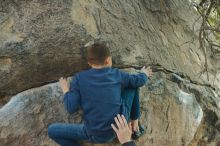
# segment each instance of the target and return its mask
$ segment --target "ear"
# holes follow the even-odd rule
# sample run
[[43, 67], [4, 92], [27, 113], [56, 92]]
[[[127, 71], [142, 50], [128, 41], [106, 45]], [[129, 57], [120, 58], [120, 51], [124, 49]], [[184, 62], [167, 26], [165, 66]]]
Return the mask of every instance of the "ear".
[[91, 63], [87, 62], [89, 66], [92, 66]]
[[105, 64], [109, 64], [111, 61], [111, 57], [107, 57], [105, 60]]

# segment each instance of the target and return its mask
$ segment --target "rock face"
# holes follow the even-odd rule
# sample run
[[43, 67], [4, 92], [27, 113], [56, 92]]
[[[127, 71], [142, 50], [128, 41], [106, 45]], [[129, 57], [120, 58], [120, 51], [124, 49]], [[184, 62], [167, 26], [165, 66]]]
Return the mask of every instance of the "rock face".
[[[50, 123], [56, 122], [75, 123], [81, 122], [81, 112], [71, 115], [67, 114], [60, 99], [62, 95], [59, 87], [55, 80], [62, 76], [69, 76], [88, 67], [85, 58], [84, 48], [86, 44], [96, 40], [106, 41], [111, 49], [115, 67], [124, 68], [137, 68], [147, 64], [160, 65], [159, 69], [149, 84], [141, 89], [141, 107], [142, 115], [141, 120], [146, 128], [146, 134], [136, 143], [141, 146], [220, 146], [220, 139], [220, 96], [220, 70], [220, 61], [210, 58], [212, 52], [207, 49], [209, 70], [209, 81], [206, 77], [206, 74], [202, 73], [204, 64], [204, 57], [199, 47], [196, 31], [199, 27], [199, 21], [196, 22], [198, 16], [196, 12], [188, 1], [176, 0], [157, 1], [149, 0], [116, 1], [100, 0], [46, 0], [42, 1], [36, 0], [22, 1], [8, 0], [0, 2], [0, 75], [1, 79], [0, 86], [0, 102], [8, 99], [12, 96], [11, 100], [0, 109], [0, 146], [56, 146], [54, 142], [48, 139], [47, 128]], [[105, 146], [120, 146], [116, 141]], [[87, 146], [90, 144], [82, 144]]]
[[[203, 70], [204, 58], [202, 53], [198, 46], [197, 37], [193, 31], [198, 29], [199, 24], [194, 22], [198, 16], [189, 2], [180, 0], [158, 1], [151, 0], [147, 1], [140, 0], [128, 1], [88, 0], [58, 0], [54, 1], [50, 0], [42, 1], [35, 0], [25, 1], [20, 1], [9, 0], [0, 2], [0, 75], [1, 77], [0, 90], [2, 97], [6, 95], [13, 95], [19, 92], [27, 89], [45, 84], [50, 81], [58, 79], [61, 76], [69, 76], [78, 71], [87, 68], [86, 61], [82, 58], [83, 52], [80, 48], [90, 41], [95, 39], [99, 39], [107, 41], [112, 51], [115, 66], [121, 67], [128, 66], [132, 64], [138, 66], [145, 64], [160, 64], [168, 69], [178, 72], [182, 72], [189, 75], [193, 80], [198, 80], [198, 73]], [[209, 63], [210, 72], [213, 66]], [[202, 74], [201, 79], [204, 79]]]
[[[145, 86], [141, 90], [141, 106], [142, 116], [141, 120], [146, 128], [146, 135], [140, 139], [137, 143], [142, 146], [146, 145], [150, 145], [154, 146], [158, 145], [169, 146], [180, 146], [189, 144], [192, 140], [203, 118], [203, 110], [196, 100], [195, 96], [199, 96], [192, 92], [191, 92], [183, 87], [178, 87], [177, 82], [186, 86], [193, 86], [193, 84], [181, 82], [172, 78], [176, 77], [172, 74], [168, 75], [161, 72], [155, 74], [154, 78]], [[55, 144], [52, 141], [48, 139], [47, 132], [47, 128], [49, 124], [54, 122], [77, 123], [81, 122], [81, 111], [73, 115], [68, 115], [65, 110], [61, 101], [62, 94], [57, 82], [52, 84], [46, 85], [41, 87], [25, 91], [13, 97], [10, 102], [0, 109], [0, 130], [1, 128], [0, 136], [1, 134], [0, 141], [2, 145], [13, 146], [27, 145], [28, 146], [41, 146], [46, 145], [51, 146]], [[204, 93], [200, 93], [204, 96], [205, 93], [209, 93], [209, 90]], [[119, 145], [116, 141], [114, 145]]]
[[[219, 137], [219, 122], [218, 120], [220, 116], [219, 108], [220, 104], [220, 97], [209, 87], [193, 84], [173, 73], [167, 74], [163, 72], [157, 72], [148, 84], [141, 88], [141, 109], [142, 113], [141, 120], [146, 129], [146, 134], [136, 142], [138, 145], [145, 146], [156, 146], [160, 145], [167, 146], [180, 146], [184, 145], [195, 146], [217, 146], [220, 144]], [[6, 146], [55, 146], [56, 144], [47, 137], [47, 128], [50, 123], [58, 122], [71, 123], [82, 123], [81, 117], [82, 113], [80, 110], [77, 114], [70, 115], [65, 111], [61, 100], [62, 94], [58, 83], [53, 83], [44, 86], [28, 90], [18, 94], [11, 99], [4, 107], [0, 109], [0, 144]], [[104, 146], [119, 146], [120, 144], [116, 140], [112, 143], [103, 145]], [[84, 143], [84, 146], [90, 145]]]

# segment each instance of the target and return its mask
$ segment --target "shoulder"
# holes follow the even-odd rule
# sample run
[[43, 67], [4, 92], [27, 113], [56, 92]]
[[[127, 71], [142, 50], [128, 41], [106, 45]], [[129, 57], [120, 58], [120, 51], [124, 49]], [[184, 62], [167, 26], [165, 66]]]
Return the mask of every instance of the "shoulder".
[[112, 67], [111, 70], [114, 72], [119, 72], [121, 71], [117, 68]]
[[111, 72], [119, 76], [121, 76], [123, 73], [123, 71], [117, 68], [111, 68]]
[[81, 77], [82, 76], [89, 70], [82, 70], [84, 71], [77, 72], [72, 74], [71, 78], [72, 82], [74, 80], [79, 80]]
[[113, 71], [120, 73], [125, 73], [125, 71], [118, 68], [112, 68], [112, 72]]
[[74, 72], [73, 77], [79, 78], [81, 76], [88, 74], [89, 70], [88, 68], [87, 70], [83, 70], [75, 73]]

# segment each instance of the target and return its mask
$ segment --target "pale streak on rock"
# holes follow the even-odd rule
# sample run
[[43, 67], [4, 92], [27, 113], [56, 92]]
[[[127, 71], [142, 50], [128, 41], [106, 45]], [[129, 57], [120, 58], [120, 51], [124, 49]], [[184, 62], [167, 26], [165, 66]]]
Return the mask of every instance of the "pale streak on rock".
[[23, 41], [23, 35], [19, 32], [13, 32], [13, 28], [12, 28], [15, 22], [14, 21], [12, 17], [11, 19], [10, 15], [8, 19], [7, 17], [7, 21], [6, 19], [0, 26], [1, 37], [0, 38], [0, 43], [3, 43], [4, 42], [3, 46], [5, 43], [14, 42], [19, 42]]
[[0, 57], [0, 71], [5, 71], [9, 72], [12, 64], [12, 62], [11, 58], [7, 57]]
[[86, 29], [87, 33], [94, 37], [97, 37], [98, 32], [96, 24], [96, 21], [92, 15], [93, 11], [94, 8], [95, 10], [97, 6], [98, 8], [98, 2], [97, 4], [95, 0], [87, 0], [81, 1], [77, 0], [73, 0], [73, 2], [71, 16], [72, 19], [75, 24], [81, 25]]

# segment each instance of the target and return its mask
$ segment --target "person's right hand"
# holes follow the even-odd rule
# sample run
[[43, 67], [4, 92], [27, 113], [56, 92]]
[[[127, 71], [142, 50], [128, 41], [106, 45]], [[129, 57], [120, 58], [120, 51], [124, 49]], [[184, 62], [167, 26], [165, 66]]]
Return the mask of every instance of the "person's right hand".
[[145, 67], [145, 66], [140, 70], [148, 76], [148, 77], [152, 77], [153, 73], [152, 70], [150, 66], [146, 68]]
[[132, 130], [131, 129], [131, 124], [128, 125], [126, 120], [124, 116], [122, 115], [116, 115], [118, 116], [114, 118], [116, 124], [118, 128], [116, 128], [114, 124], [111, 124], [111, 125], [113, 129], [116, 133], [119, 140], [121, 144], [123, 144], [127, 142], [131, 141]]

